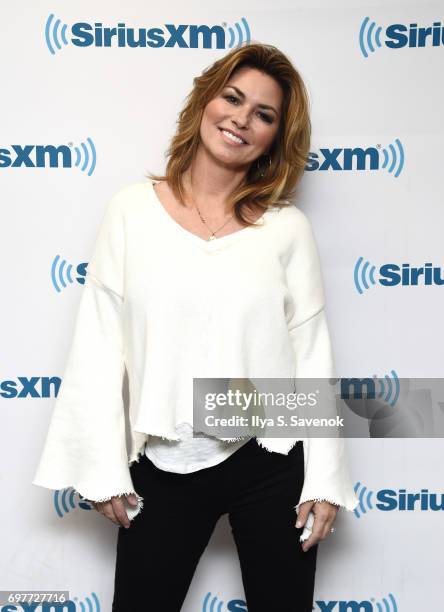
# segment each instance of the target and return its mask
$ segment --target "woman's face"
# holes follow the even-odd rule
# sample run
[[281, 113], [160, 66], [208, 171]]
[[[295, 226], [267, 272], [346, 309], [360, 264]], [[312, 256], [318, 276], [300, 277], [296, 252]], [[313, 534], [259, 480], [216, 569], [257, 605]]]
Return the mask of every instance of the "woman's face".
[[[283, 94], [280, 85], [271, 77], [254, 68], [241, 67], [230, 79], [219, 95], [209, 102], [204, 110], [200, 128], [201, 144], [209, 154], [217, 160], [236, 169], [243, 168], [247, 170], [251, 163], [263, 154], [267, 154], [277, 133], [281, 117], [281, 109]], [[243, 140], [232, 139], [224, 130], [238, 135]]]

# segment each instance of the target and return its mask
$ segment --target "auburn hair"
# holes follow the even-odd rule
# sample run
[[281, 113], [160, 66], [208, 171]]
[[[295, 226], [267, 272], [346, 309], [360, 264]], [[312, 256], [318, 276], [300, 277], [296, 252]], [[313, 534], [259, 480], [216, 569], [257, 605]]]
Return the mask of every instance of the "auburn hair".
[[265, 163], [260, 164], [260, 158], [253, 161], [243, 181], [230, 195], [230, 205], [238, 221], [245, 225], [253, 224], [244, 216], [243, 211], [252, 204], [264, 211], [271, 205], [286, 206], [295, 195], [296, 185], [304, 172], [310, 145], [311, 125], [309, 114], [309, 97], [301, 76], [288, 57], [273, 45], [254, 43], [236, 48], [208, 67], [198, 76], [193, 79], [194, 87], [185, 99], [185, 105], [179, 114], [176, 131], [166, 153], [167, 163], [165, 175], [158, 175], [147, 172], [145, 176], [155, 181], [167, 181], [177, 199], [183, 204], [186, 198], [181, 174], [190, 166], [200, 141], [200, 126], [203, 113], [207, 103], [218, 96], [235, 72], [245, 66], [257, 69], [275, 79], [283, 91], [282, 109], [278, 131], [269, 150], [271, 161], [265, 156]]

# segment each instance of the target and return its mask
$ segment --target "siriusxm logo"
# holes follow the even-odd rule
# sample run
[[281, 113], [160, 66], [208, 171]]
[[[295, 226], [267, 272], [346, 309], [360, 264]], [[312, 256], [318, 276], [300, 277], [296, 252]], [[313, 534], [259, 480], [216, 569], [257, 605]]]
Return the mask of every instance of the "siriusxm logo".
[[174, 47], [185, 48], [220, 49], [239, 47], [243, 44], [249, 44], [251, 39], [249, 24], [244, 17], [233, 25], [229, 25], [224, 22], [220, 25], [170, 24], [153, 27], [130, 27], [121, 22], [112, 27], [106, 27], [101, 23], [77, 22], [69, 26], [50, 14], [45, 25], [45, 40], [50, 53], [54, 54], [69, 44], [78, 47], [118, 47], [141, 48], [170, 48]]
[[96, 164], [96, 150], [92, 139], [88, 137], [85, 142], [81, 142], [79, 146], [74, 146], [72, 142], [67, 145], [36, 145], [32, 144], [24, 145], [13, 144], [8, 148], [0, 148], [0, 168], [16, 168], [20, 167], [41, 168], [70, 168], [74, 167], [85, 173], [89, 176], [93, 174]]
[[367, 600], [336, 600], [324, 601], [316, 600], [314, 610], [319, 610], [319, 612], [398, 612], [397, 604], [393, 594], [389, 593], [387, 597], [384, 597], [379, 601], [374, 598], [371, 598]]
[[61, 378], [56, 376], [48, 377], [33, 377], [29, 378], [20, 376], [15, 380], [6, 380], [0, 381], [0, 397], [7, 399], [24, 398], [28, 397], [37, 398], [45, 398], [56, 397], [61, 383]]
[[314, 610], [319, 610], [319, 612], [398, 612], [397, 604], [393, 594], [389, 593], [387, 597], [383, 597], [380, 601], [371, 598], [367, 600], [338, 600], [322, 601], [316, 600]]
[[64, 259], [57, 255], [52, 262], [50, 274], [52, 283], [57, 292], [60, 292], [70, 284], [73, 284], [75, 279], [80, 284], [84, 284], [88, 263], [81, 263], [77, 265], [75, 269], [78, 276], [74, 279], [72, 275], [74, 267]]
[[91, 510], [92, 508], [91, 504], [87, 501], [73, 488], [67, 488], [54, 491], [53, 499], [54, 509], [57, 515], [61, 518], [72, 510], [79, 508], [87, 510]]
[[29, 602], [24, 601], [19, 603], [14, 600], [4, 606], [0, 606], [0, 612], [61, 612], [75, 612], [88, 610], [88, 612], [101, 612], [101, 605], [97, 594], [92, 591], [91, 596], [86, 596], [80, 600], [77, 596], [72, 599], [66, 600], [61, 594], [57, 600], [51, 601], [47, 593], [47, 601]]
[[422, 285], [426, 286], [435, 285], [444, 285], [444, 280], [441, 267], [435, 266], [431, 263], [426, 263], [421, 267], [412, 267], [409, 263], [404, 263], [400, 265], [393, 263], [383, 264], [379, 269], [379, 278], [375, 280], [376, 267], [368, 261], [364, 261], [364, 257], [359, 257], [355, 265], [353, 274], [355, 289], [361, 294], [372, 286], [379, 284], [386, 287], [403, 286], [415, 286]]
[[247, 612], [247, 605], [245, 601], [241, 599], [235, 599], [231, 600], [225, 604], [223, 600], [220, 599], [216, 596], [212, 596], [209, 591], [204, 598], [202, 608], [202, 612]]
[[400, 392], [400, 385], [398, 376], [396, 372], [392, 370], [391, 377], [387, 375], [383, 378], [379, 379], [376, 375], [372, 378], [340, 378], [340, 397], [343, 399], [361, 399], [364, 397], [368, 399], [378, 399], [392, 406], [397, 402]]
[[435, 21], [431, 26], [419, 27], [417, 23], [411, 23], [407, 25], [399, 23], [389, 25], [385, 29], [385, 40], [381, 41], [381, 36], [384, 29], [368, 17], [365, 17], [361, 24], [359, 32], [359, 45], [361, 53], [366, 58], [378, 48], [380, 48], [384, 45], [389, 49], [438, 47], [444, 44], [444, 29], [440, 21]]
[[[398, 612], [398, 608], [397, 603], [392, 593], [389, 593], [387, 597], [383, 597], [381, 600], [377, 600], [373, 597], [367, 600], [316, 600], [313, 609], [322, 612]], [[244, 600], [238, 599], [234, 599], [224, 604], [224, 601], [215, 596], [211, 596], [211, 592], [208, 592], [203, 601], [202, 612], [248, 612], [247, 604]]]
[[397, 178], [402, 171], [404, 164], [404, 149], [400, 141], [397, 137], [393, 143], [383, 148], [379, 144], [375, 147], [371, 146], [364, 149], [360, 147], [349, 148], [319, 149], [319, 153], [309, 152], [308, 159], [305, 170], [312, 171], [316, 170], [323, 171], [343, 171], [358, 170], [362, 171], [371, 170], [385, 170]]
[[370, 510], [377, 509], [383, 511], [440, 511], [444, 510], [444, 493], [433, 493], [425, 488], [418, 492], [409, 492], [405, 489], [381, 489], [375, 493], [360, 482], [357, 482], [354, 488], [356, 494], [359, 500], [359, 505], [354, 509], [354, 513], [357, 518], [361, 518], [362, 514], [366, 514]]

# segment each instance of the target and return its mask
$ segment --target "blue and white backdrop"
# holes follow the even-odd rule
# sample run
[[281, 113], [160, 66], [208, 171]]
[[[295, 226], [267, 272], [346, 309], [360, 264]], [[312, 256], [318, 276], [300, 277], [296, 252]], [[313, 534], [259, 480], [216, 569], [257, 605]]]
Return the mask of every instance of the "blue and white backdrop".
[[[147, 2], [30, 0], [0, 5], [1, 53], [0, 171], [2, 271], [1, 362], [0, 366], [1, 514], [0, 590], [69, 590], [73, 610], [111, 610], [117, 527], [89, 508], [72, 490], [54, 492], [31, 485], [53, 407], [57, 385], [49, 382], [62, 376], [87, 261], [107, 201], [121, 186], [144, 178], [145, 170], [160, 171], [178, 113], [196, 75], [231, 48], [248, 40], [274, 44], [287, 53], [301, 72], [310, 92], [313, 129], [310, 160], [300, 186], [298, 203], [312, 221], [322, 257], [329, 318], [339, 376], [443, 377], [443, 285], [423, 274], [415, 285], [410, 270], [444, 266], [443, 240], [444, 38], [444, 10], [440, 0], [298, 0], [202, 2], [173, 0], [159, 5]], [[320, 544], [314, 610], [338, 612], [409, 612], [442, 610], [442, 565], [439, 551], [444, 543], [443, 512], [418, 503], [408, 510], [403, 502], [408, 494], [442, 495], [443, 444], [441, 439], [351, 439], [348, 443], [352, 476], [363, 501], [355, 513], [339, 512], [336, 533]], [[225, 515], [220, 522], [200, 562], [184, 606], [184, 612], [246, 611], [238, 560]], [[146, 32], [146, 46], [131, 46], [131, 34], [141, 28]], [[117, 28], [118, 34], [108, 39], [107, 28]], [[32, 609], [0, 606], [1, 611]]]

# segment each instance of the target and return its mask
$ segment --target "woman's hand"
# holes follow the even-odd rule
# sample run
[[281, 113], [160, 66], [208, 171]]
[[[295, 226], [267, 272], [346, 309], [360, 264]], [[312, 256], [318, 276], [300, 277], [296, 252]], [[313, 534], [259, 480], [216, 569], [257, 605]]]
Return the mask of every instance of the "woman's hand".
[[296, 523], [296, 527], [303, 527], [307, 520], [310, 510], [314, 513], [314, 519], [311, 536], [301, 544], [304, 552], [308, 551], [310, 547], [325, 539], [330, 534], [330, 530], [335, 520], [339, 507], [326, 501], [306, 501], [300, 505], [298, 516]]
[[123, 498], [126, 497], [130, 504], [134, 506], [137, 505], [137, 498], [135, 494], [130, 494], [123, 496], [114, 496], [109, 500], [102, 502], [96, 502], [92, 501], [90, 502], [94, 508], [96, 510], [114, 523], [120, 526], [124, 526], [125, 528], [129, 528], [130, 524], [126, 511]]

